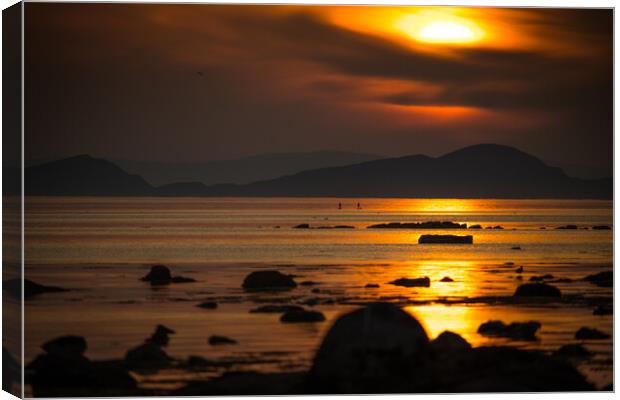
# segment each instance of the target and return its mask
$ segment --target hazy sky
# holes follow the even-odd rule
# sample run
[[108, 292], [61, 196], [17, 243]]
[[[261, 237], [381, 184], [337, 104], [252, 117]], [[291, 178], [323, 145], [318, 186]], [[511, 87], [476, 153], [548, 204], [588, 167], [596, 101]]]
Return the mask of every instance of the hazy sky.
[[26, 3], [26, 152], [29, 159], [60, 157], [84, 153], [103, 157], [171, 161], [196, 161], [233, 158], [262, 153], [328, 149], [393, 155], [418, 154], [438, 155], [471, 144], [491, 142], [516, 146], [568, 171], [612, 176], [612, 11], [604, 10], [387, 7], [260, 6]]

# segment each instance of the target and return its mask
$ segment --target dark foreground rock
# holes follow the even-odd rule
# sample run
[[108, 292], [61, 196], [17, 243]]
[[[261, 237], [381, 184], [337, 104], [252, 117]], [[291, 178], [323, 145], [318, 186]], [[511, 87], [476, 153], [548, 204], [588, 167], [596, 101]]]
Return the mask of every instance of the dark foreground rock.
[[527, 283], [519, 286], [516, 290], [514, 294], [515, 297], [545, 297], [554, 298], [561, 297], [561, 291], [556, 287], [548, 284], [540, 283]]
[[537, 340], [536, 333], [541, 326], [539, 322], [535, 321], [521, 322], [514, 322], [507, 325], [498, 320], [491, 320], [480, 325], [477, 332], [484, 336], [508, 338], [514, 340], [519, 340], [532, 341]]
[[396, 222], [386, 223], [371, 225], [366, 228], [370, 229], [467, 229], [467, 224], [459, 224], [454, 222], [446, 221], [425, 221], [427, 222], [406, 223], [402, 223]]
[[365, 288], [379, 288], [380, 286], [379, 284], [369, 283], [365, 285]]
[[609, 226], [605, 225], [599, 225], [597, 226], [593, 226], [592, 229], [595, 230], [609, 230], [613, 229]]
[[586, 276], [584, 280], [589, 282], [597, 286], [602, 287], [613, 287], [613, 271], [605, 271]]
[[136, 382], [120, 363], [94, 363], [84, 356], [87, 345], [85, 339], [79, 336], [63, 336], [50, 341], [41, 346], [46, 353], [36, 357], [26, 368], [30, 377], [30, 381], [34, 397], [57, 397], [64, 396], [68, 397], [89, 396], [95, 394], [112, 396], [117, 395], [135, 393], [137, 387]]
[[396, 286], [411, 287], [430, 287], [430, 278], [426, 277], [420, 278], [400, 278], [388, 283]]
[[465, 235], [461, 236], [457, 235], [421, 235], [418, 240], [418, 244], [473, 244], [473, 236], [469, 235]]
[[140, 279], [141, 281], [148, 282], [153, 286], [168, 285], [172, 283], [187, 283], [196, 282], [193, 278], [189, 278], [181, 276], [175, 276], [173, 277], [169, 268], [163, 265], [153, 265], [150, 270], [149, 273]]
[[609, 339], [611, 336], [608, 334], [593, 328], [581, 327], [575, 334], [575, 338], [579, 340], [598, 340]]
[[327, 334], [317, 353], [305, 387], [305, 393], [411, 393], [460, 392], [501, 392], [520, 391], [527, 392], [589, 390], [594, 389], [576, 369], [563, 359], [546, 355], [540, 352], [519, 350], [511, 347], [484, 347], [469, 349], [456, 334], [443, 334], [430, 344], [422, 326], [407, 313], [391, 304], [375, 303], [344, 315], [337, 320]]
[[284, 323], [297, 323], [316, 322], [320, 322], [325, 321], [325, 316], [321, 312], [302, 309], [303, 310], [294, 310], [285, 312], [281, 317], [280, 321]]
[[455, 281], [451, 278], [446, 276], [446, 277], [443, 278], [439, 281], [442, 282], [453, 282]]
[[246, 276], [242, 285], [243, 288], [247, 290], [259, 291], [264, 290], [268, 291], [271, 290], [283, 290], [295, 288], [297, 285], [293, 279], [293, 278], [288, 275], [283, 274], [275, 270], [268, 270], [264, 271], [255, 271]]
[[[33, 296], [45, 293], [65, 292], [70, 290], [64, 288], [52, 286], [48, 286], [37, 283], [28, 279], [23, 279], [24, 293], [24, 298], [29, 298]], [[7, 291], [11, 296], [17, 299], [21, 299], [22, 287], [22, 280], [18, 278], [3, 281], [3, 290]]]
[[126, 365], [131, 369], [141, 369], [154, 370], [165, 367], [170, 365], [172, 358], [162, 349], [167, 346], [169, 342], [169, 335], [176, 332], [162, 325], [158, 325], [151, 337], [147, 338], [143, 344], [131, 349], [126, 353], [125, 360]]
[[435, 339], [430, 343], [431, 348], [436, 352], [444, 352], [463, 351], [471, 349], [471, 344], [459, 335], [450, 331], [444, 331]]

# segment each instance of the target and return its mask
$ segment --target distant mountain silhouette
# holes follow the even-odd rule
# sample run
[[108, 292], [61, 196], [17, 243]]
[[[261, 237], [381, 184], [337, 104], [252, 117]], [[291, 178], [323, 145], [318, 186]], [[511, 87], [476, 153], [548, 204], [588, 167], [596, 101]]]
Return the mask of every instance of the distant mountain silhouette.
[[306, 170], [349, 165], [384, 158], [378, 155], [336, 151], [314, 151], [310, 152], [266, 154], [232, 160], [186, 163], [175, 163], [124, 160], [110, 160], [125, 170], [131, 173], [140, 175], [151, 184], [157, 186], [180, 182], [201, 182], [207, 185], [224, 183], [243, 184], [280, 177], [280, 176], [292, 174]]
[[80, 156], [32, 167], [26, 168], [26, 194], [46, 195], [171, 196], [325, 196], [353, 197], [484, 198], [591, 198], [612, 199], [613, 179], [586, 180], [568, 177], [561, 169], [548, 166], [540, 160], [515, 148], [491, 144], [482, 144], [469, 147], [435, 158], [421, 155], [384, 159], [344, 166], [309, 170], [278, 178], [241, 185], [223, 184], [207, 186], [199, 182], [169, 184], [155, 188], [138, 176], [129, 174], [110, 162], [85, 156]]
[[25, 168], [25, 195], [65, 195], [88, 196], [138, 196], [153, 194], [153, 187], [138, 175], [131, 175], [109, 161], [93, 158], [87, 155], [77, 156], [40, 165]]

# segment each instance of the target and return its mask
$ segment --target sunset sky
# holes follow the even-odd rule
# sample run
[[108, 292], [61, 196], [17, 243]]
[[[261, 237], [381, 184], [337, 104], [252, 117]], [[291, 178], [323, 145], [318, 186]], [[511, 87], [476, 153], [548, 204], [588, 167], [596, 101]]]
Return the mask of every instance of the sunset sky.
[[27, 3], [25, 21], [26, 43], [26, 154], [29, 159], [50, 159], [84, 153], [111, 158], [171, 161], [201, 161], [233, 158], [264, 153], [328, 149], [389, 155], [422, 154], [438, 155], [466, 145], [491, 142], [516, 146], [572, 173], [587, 176], [611, 176], [613, 128], [612, 10], [340, 6], [261, 6]]

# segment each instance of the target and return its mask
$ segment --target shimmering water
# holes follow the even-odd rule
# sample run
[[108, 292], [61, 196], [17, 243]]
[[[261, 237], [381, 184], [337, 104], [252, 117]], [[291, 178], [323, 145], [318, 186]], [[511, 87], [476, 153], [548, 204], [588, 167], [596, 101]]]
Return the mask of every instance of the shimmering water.
[[[499, 342], [476, 334], [479, 323], [498, 318], [507, 322], [533, 320], [541, 321], [540, 341], [511, 344], [551, 351], [573, 340], [574, 333], [582, 324], [612, 333], [612, 316], [593, 316], [591, 307], [580, 304], [523, 305], [488, 300], [465, 304], [461, 299], [511, 295], [520, 283], [514, 268], [524, 265], [523, 282], [535, 275], [552, 274], [557, 278], [571, 278], [573, 282], [555, 284], [568, 296], [611, 297], [611, 288], [599, 288], [581, 280], [585, 275], [612, 268], [613, 231], [585, 229], [597, 225], [612, 225], [611, 201], [523, 200], [228, 198], [28, 198], [26, 204], [26, 277], [38, 282], [75, 289], [70, 292], [37, 296], [26, 302], [26, 361], [37, 355], [42, 342], [61, 334], [83, 334], [89, 342], [88, 356], [95, 359], [120, 358], [129, 347], [139, 344], [159, 322], [177, 330], [167, 351], [180, 359], [189, 355], [257, 361], [233, 368], [284, 370], [306, 369], [324, 333], [336, 316], [371, 299], [397, 302], [421, 320], [432, 338], [447, 329], [460, 333], [475, 346]], [[275, 314], [251, 314], [247, 311], [269, 301], [304, 302], [310, 298], [329, 303], [314, 306], [328, 317], [326, 323], [282, 325]], [[246, 274], [258, 268], [278, 269], [295, 275], [297, 281], [310, 280], [318, 282], [318, 286], [301, 286], [290, 292], [258, 295], [243, 292], [240, 286]], [[500, 225], [505, 229], [456, 231], [365, 229], [369, 225], [385, 222], [411, 222], [430, 219], [488, 226]], [[598, 384], [607, 384], [611, 378], [611, 340], [586, 343], [597, 355], [593, 361], [580, 367]], [[139, 280], [153, 263], [165, 263], [176, 273], [194, 278], [199, 282], [154, 289]], [[474, 245], [418, 245], [418, 236], [429, 233], [473, 234]], [[171, 371], [143, 378], [146, 385], [174, 383], [194, 377], [184, 371]], [[431, 288], [404, 288], [386, 284], [395, 278], [430, 276]], [[206, 341], [213, 333], [238, 339], [238, 346], [212, 347]], [[293, 229], [302, 223], [318, 226], [351, 225], [356, 229]], [[202, 310], [194, 305], [211, 297], [221, 303], [217, 310]], [[554, 228], [571, 223], [580, 226], [578, 230], [560, 230]], [[366, 283], [380, 283], [379, 289], [364, 289]], [[450, 276], [455, 282], [438, 282], [443, 276]]]

